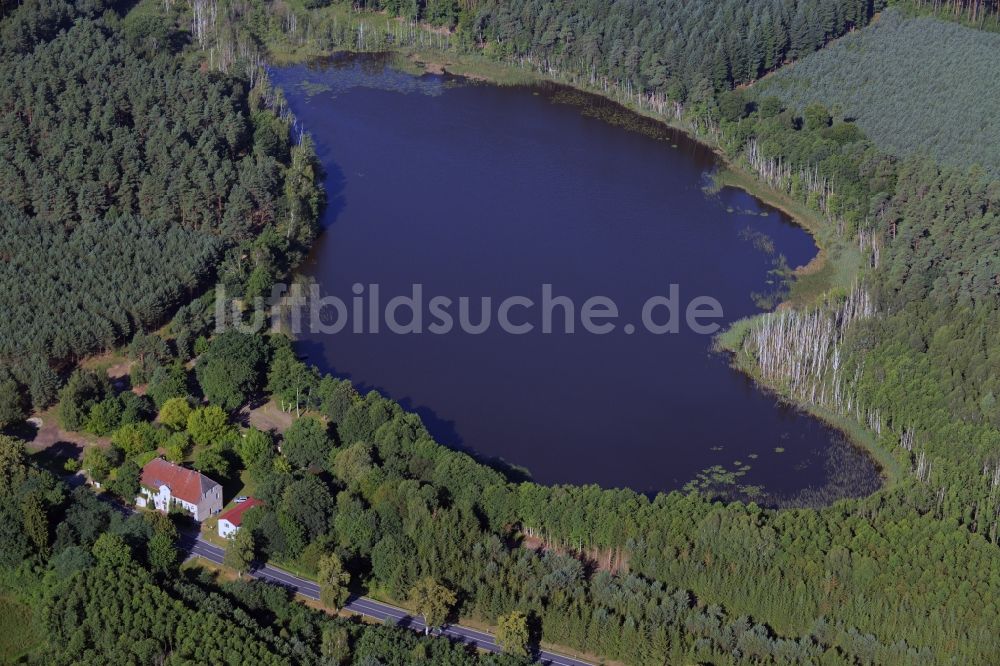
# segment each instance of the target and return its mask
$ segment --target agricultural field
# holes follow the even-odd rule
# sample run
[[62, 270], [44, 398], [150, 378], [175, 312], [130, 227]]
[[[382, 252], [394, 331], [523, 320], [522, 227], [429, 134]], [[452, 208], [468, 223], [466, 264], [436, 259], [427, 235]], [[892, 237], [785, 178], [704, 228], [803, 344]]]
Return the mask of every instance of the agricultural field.
[[776, 95], [789, 104], [800, 107], [819, 101], [847, 118], [852, 118], [880, 148], [897, 155], [925, 154], [942, 163], [964, 167], [979, 164], [995, 175], [1000, 173], [1000, 117], [995, 113], [1000, 94], [1000, 34], [985, 32], [928, 17], [908, 18], [896, 9], [887, 11], [866, 29], [849, 34], [831, 45], [772, 75], [755, 86], [758, 96]]

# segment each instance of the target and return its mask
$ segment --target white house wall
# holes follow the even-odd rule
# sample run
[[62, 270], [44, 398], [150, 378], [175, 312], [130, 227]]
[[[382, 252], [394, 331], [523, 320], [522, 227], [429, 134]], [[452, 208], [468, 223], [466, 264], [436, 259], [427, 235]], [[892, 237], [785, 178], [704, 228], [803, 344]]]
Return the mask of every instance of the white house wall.
[[216, 485], [210, 489], [197, 505], [171, 495], [169, 487], [163, 485], [155, 494], [147, 488], [140, 488], [140, 494], [136, 499], [137, 506], [146, 507], [151, 503], [158, 511], [169, 512], [171, 501], [191, 514], [194, 519], [200, 522], [211, 516], [220, 512], [222, 508], [222, 486]]
[[235, 534], [240, 529], [236, 525], [225, 519], [221, 519], [218, 524], [218, 532], [221, 537], [227, 538]]

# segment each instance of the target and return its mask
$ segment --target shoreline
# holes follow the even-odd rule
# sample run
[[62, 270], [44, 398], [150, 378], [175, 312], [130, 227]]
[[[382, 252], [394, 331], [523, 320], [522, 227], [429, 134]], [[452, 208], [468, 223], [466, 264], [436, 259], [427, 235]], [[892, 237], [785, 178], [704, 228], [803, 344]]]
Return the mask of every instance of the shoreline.
[[[713, 351], [726, 355], [733, 370], [752, 380], [758, 389], [801, 412], [807, 414], [841, 433], [852, 446], [865, 453], [875, 465], [883, 482], [876, 493], [892, 487], [906, 476], [895, 457], [878, 443], [876, 435], [856, 420], [823, 407], [802, 403], [791, 398], [777, 387], [763, 381], [756, 369], [741, 360], [740, 351], [734, 344], [735, 340], [726, 339], [726, 333], [746, 327], [754, 318], [746, 318], [737, 321], [728, 329], [716, 337]], [[742, 342], [743, 337], [741, 333], [737, 342]]]
[[[852, 278], [857, 274], [860, 262], [853, 257], [840, 260], [841, 254], [854, 248], [829, 232], [820, 214], [763, 182], [751, 171], [731, 159], [711, 137], [696, 134], [690, 127], [661, 115], [625, 104], [594, 90], [493, 61], [483, 61], [484, 56], [453, 57], [453, 54], [438, 53], [439, 58], [424, 57], [430, 52], [411, 49], [389, 50], [411, 67], [410, 72], [461, 77], [474, 82], [483, 82], [495, 85], [527, 85], [552, 84], [594, 97], [627, 113], [681, 134], [684, 138], [711, 152], [720, 165], [713, 178], [716, 188], [733, 187], [748, 194], [762, 204], [782, 213], [811, 236], [817, 248], [817, 254], [804, 266], [796, 267], [790, 294], [778, 307], [787, 307], [810, 304], [832, 288], [851, 286], [844, 278], [848, 275]], [[508, 78], [492, 77], [489, 70], [499, 69], [512, 76]], [[631, 131], [642, 131], [635, 128], [625, 127]], [[347, 53], [363, 53], [347, 49]]]
[[[845, 249], [842, 240], [829, 233], [818, 213], [810, 210], [801, 203], [763, 183], [753, 173], [731, 160], [718, 145], [707, 137], [698, 136], [682, 125], [648, 112], [634, 108], [588, 89], [535, 75], [537, 81], [564, 86], [601, 99], [631, 113], [683, 134], [685, 138], [711, 151], [720, 164], [720, 170], [712, 177], [717, 188], [732, 187], [742, 190], [762, 204], [781, 212], [811, 236], [817, 248], [817, 254], [804, 266], [796, 267], [789, 295], [775, 309], [809, 305], [842, 284], [844, 271], [854, 279], [860, 266], [849, 258], [839, 260]], [[781, 391], [779, 387], [764, 382], [753, 368], [738, 360], [738, 349], [718, 343], [721, 337], [740, 322], [735, 322], [717, 336], [713, 347], [728, 354], [731, 368], [752, 380], [758, 389], [775, 397], [783, 403], [811, 416], [842, 434], [849, 443], [868, 457], [876, 467], [882, 482], [876, 493], [894, 486], [903, 476], [898, 463], [891, 453], [878, 444], [875, 434], [851, 418], [814, 405], [799, 402]], [[447, 70], [447, 64], [435, 64], [445, 74], [470, 78], [464, 74]], [[484, 78], [473, 78], [480, 81], [493, 82]], [[743, 321], [751, 321], [759, 315]]]
[[[684, 138], [711, 152], [720, 165], [713, 178], [717, 188], [732, 187], [742, 190], [764, 205], [779, 211], [812, 236], [818, 252], [805, 266], [796, 267], [789, 295], [777, 307], [782, 308], [809, 305], [842, 284], [845, 275], [853, 278], [858, 272], [859, 263], [843, 257], [844, 251], [852, 249], [827, 230], [818, 214], [759, 180], [753, 173], [731, 160], [714, 140], [696, 135], [687, 127], [661, 116], [629, 106], [592, 90], [512, 67], [508, 64], [484, 60], [482, 56], [457, 57], [439, 51], [430, 58], [431, 50], [406, 47], [377, 52], [394, 55], [402, 69], [414, 75], [426, 74], [461, 77], [470, 81], [499, 85], [524, 85], [555, 84], [593, 97], [669, 130], [682, 134]], [[771, 394], [785, 404], [811, 416], [841, 433], [850, 444], [865, 453], [875, 466], [883, 482], [874, 494], [892, 487], [902, 476], [895, 458], [878, 444], [873, 433], [848, 417], [797, 401], [781, 391], [779, 387], [763, 382], [753, 369], [738, 360], [738, 348], [724, 338], [742, 323], [744, 328], [751, 318], [735, 322], [716, 336], [713, 349], [729, 354], [731, 368], [753, 380], [758, 389]], [[279, 60], [282, 65], [307, 62], [339, 53], [363, 54], [372, 52], [346, 48], [321, 53], [285, 54]], [[491, 76], [492, 71], [513, 76], [508, 77]]]

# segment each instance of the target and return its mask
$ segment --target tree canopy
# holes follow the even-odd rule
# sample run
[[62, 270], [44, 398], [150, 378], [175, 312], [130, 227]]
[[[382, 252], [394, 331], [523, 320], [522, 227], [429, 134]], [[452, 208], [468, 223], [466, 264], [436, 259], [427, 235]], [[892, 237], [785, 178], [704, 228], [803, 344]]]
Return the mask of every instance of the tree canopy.
[[886, 11], [870, 29], [847, 36], [830, 48], [816, 53], [762, 83], [760, 95], [776, 95], [791, 106], [803, 106], [815, 101], [840, 108], [844, 115], [854, 118], [867, 135], [886, 152], [901, 156], [916, 154], [931, 156], [943, 164], [964, 167], [979, 164], [995, 176], [1000, 175], [1000, 154], [995, 148], [1000, 141], [1000, 120], [992, 112], [992, 101], [1000, 97], [1000, 72], [992, 55], [1000, 48], [1000, 34], [989, 33], [927, 17], [907, 18], [900, 9]]
[[[273, 97], [253, 90], [261, 78], [202, 73], [173, 51], [174, 17], [158, 15], [159, 28], [153, 32], [127, 20], [125, 35], [113, 4], [97, 0], [82, 3], [42, 0], [24, 3], [4, 21], [0, 55], [0, 238], [0, 283], [3, 287], [5, 316], [0, 324], [0, 361], [10, 370], [22, 396], [41, 408], [53, 400], [59, 372], [86, 355], [105, 349], [163, 321], [217, 274], [237, 290], [258, 265], [273, 277], [286, 270], [311, 237], [319, 202], [309, 144], [292, 147], [287, 122], [268, 106]], [[262, 123], [272, 128], [266, 148], [255, 146]], [[296, 233], [267, 234], [281, 223], [294, 224]], [[156, 370], [142, 353], [140, 379]], [[290, 195], [283, 182], [288, 173], [297, 182]], [[257, 246], [250, 261], [239, 260], [253, 243]], [[147, 48], [152, 40], [168, 48]]]
[[206, 351], [199, 357], [195, 370], [199, 384], [209, 401], [229, 411], [237, 409], [262, 388], [269, 351], [267, 344], [260, 337], [229, 330], [213, 338]]

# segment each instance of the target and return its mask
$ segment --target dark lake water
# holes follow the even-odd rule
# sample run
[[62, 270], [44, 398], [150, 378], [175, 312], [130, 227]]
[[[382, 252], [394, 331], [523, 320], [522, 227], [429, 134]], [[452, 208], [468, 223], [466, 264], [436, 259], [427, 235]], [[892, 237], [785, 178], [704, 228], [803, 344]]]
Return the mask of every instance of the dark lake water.
[[[735, 188], [711, 192], [711, 174], [718, 164], [712, 152], [678, 133], [622, 115], [617, 120], [647, 127], [642, 133], [594, 117], [617, 107], [558, 87], [498, 87], [434, 75], [415, 77], [390, 68], [378, 57], [344, 57], [272, 72], [302, 126], [313, 136], [324, 168], [330, 200], [322, 234], [301, 272], [317, 281], [323, 293], [351, 299], [353, 285], [378, 285], [381, 304], [421, 283], [425, 302], [434, 296], [472, 297], [471, 321], [480, 321], [480, 296], [534, 298], [534, 308], [511, 308], [510, 320], [537, 324], [531, 333], [512, 336], [495, 325], [477, 336], [457, 329], [444, 335], [422, 334], [371, 333], [302, 334], [297, 348], [318, 366], [391, 397], [420, 414], [439, 442], [527, 469], [535, 480], [547, 483], [593, 483], [652, 491], [680, 488], [714, 470], [769, 503], [808, 503], [870, 492], [878, 485], [878, 475], [870, 460], [821, 423], [778, 403], [711, 351], [712, 337], [682, 327], [678, 334], [652, 334], [641, 325], [642, 306], [650, 296], [668, 296], [676, 283], [681, 310], [698, 295], [718, 299], [727, 322], [761, 311], [752, 295], [777, 288], [772, 270], [780, 254], [791, 268], [808, 262], [817, 250], [810, 236], [783, 215]], [[620, 313], [613, 332], [601, 335], [583, 332], [578, 319], [583, 302], [596, 294], [613, 299]], [[576, 303], [576, 333], [563, 332], [563, 309], [553, 309], [555, 333], [542, 333], [540, 308], [543, 285]], [[665, 321], [669, 313], [661, 307], [653, 319]]]

